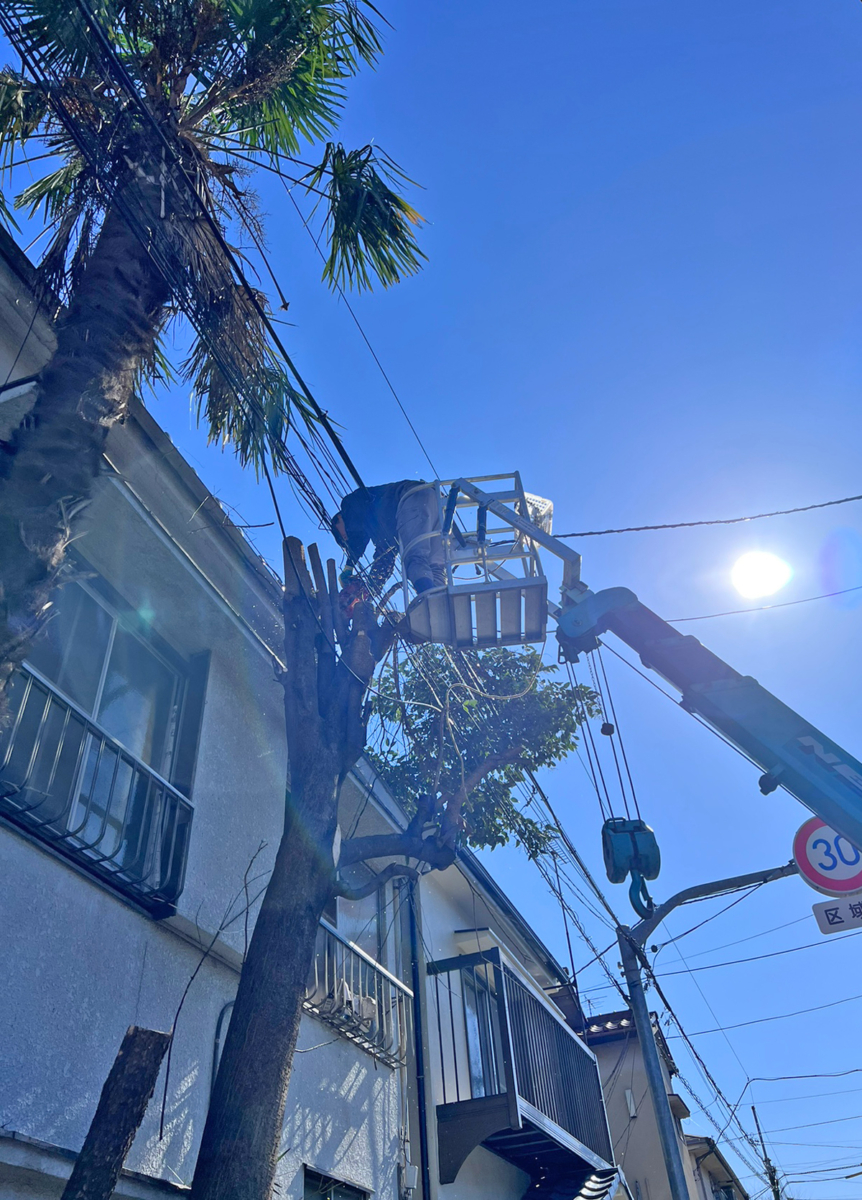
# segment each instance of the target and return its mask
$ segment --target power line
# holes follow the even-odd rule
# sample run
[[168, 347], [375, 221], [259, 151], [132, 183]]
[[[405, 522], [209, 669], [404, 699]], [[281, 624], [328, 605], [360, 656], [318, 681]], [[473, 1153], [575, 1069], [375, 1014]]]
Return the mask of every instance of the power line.
[[717, 952], [770, 934], [804, 922], [810, 922], [811, 916], [807, 915], [754, 934], [708, 949], [690, 953], [689, 958]]
[[862, 993], [836, 1001], [788, 1013], [774, 1015], [717, 1028], [693, 1032], [691, 1037], [715, 1033], [722, 1033], [726, 1030], [730, 1030], [794, 1017], [828, 1009], [855, 1001], [862, 1000]]
[[658, 973], [661, 978], [667, 978], [672, 976], [712, 970], [725, 967], [762, 961], [787, 954], [831, 944], [860, 935], [862, 929], [832, 938], [830, 942], [823, 938], [819, 941], [755, 956], [711, 964], [702, 965], [682, 971], [663, 971]]
[[796, 600], [744, 609], [730, 610], [717, 613], [666, 620], [670, 624], [688, 622], [734, 615], [747, 614], [803, 604], [822, 599], [843, 595], [862, 590], [862, 585], [857, 585], [853, 587]]
[[798, 1097], [788, 1096], [777, 1098], [770, 1100], [761, 1100], [757, 1103], [762, 1106], [768, 1103], [789, 1103], [816, 1098], [828, 1098], [836, 1096], [855, 1095], [862, 1091], [862, 1088], [852, 1088], [821, 1093], [806, 1094]]
[[685, 937], [710, 923], [750, 896], [764, 884], [760, 883], [744, 891], [725, 906], [690, 928], [653, 948], [656, 954], [669, 945], [673, 945]]
[[[436, 477], [439, 477], [439, 471], [431, 458], [402, 401], [342, 287], [336, 282], [335, 286], [361, 336], [412, 433]], [[325, 263], [325, 257], [307, 222], [301, 221], [319, 256]], [[282, 177], [281, 182], [298, 215], [302, 221], [302, 213], [292, 192]]]
[[862, 500], [862, 494], [830, 501], [734, 518], [692, 521], [597, 530], [555, 534], [558, 538], [577, 538], [634, 532], [653, 531], [744, 523], [755, 520], [816, 510]]

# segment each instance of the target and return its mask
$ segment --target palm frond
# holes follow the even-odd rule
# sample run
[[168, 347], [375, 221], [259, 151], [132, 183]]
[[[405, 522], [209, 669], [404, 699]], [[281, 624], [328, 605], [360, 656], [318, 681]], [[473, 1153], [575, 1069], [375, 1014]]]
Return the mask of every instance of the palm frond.
[[290, 459], [285, 442], [295, 415], [310, 426], [316, 420], [304, 397], [291, 382], [287, 367], [269, 347], [266, 329], [258, 310], [266, 301], [258, 294], [256, 304], [242, 286], [221, 293], [211, 306], [211, 319], [206, 338], [199, 337], [182, 368], [183, 376], [192, 382], [192, 398], [198, 421], [205, 422], [210, 442], [233, 445], [242, 466], [251, 465], [258, 473], [267, 457], [277, 471], [285, 469]]
[[83, 169], [83, 162], [80, 156], [76, 156], [60, 167], [24, 189], [15, 199], [15, 208], [30, 208], [29, 216], [33, 218], [40, 206], [44, 206], [45, 218], [50, 221], [56, 220], [64, 212], [68, 210], [73, 199], [73, 191]]
[[19, 227], [16, 221], [5, 197], [0, 191], [0, 224], [9, 229], [13, 229], [17, 231]]
[[386, 287], [419, 270], [425, 256], [418, 246], [414, 230], [425, 220], [388, 183], [412, 182], [387, 155], [371, 146], [347, 152], [342, 145], [328, 143], [322, 162], [310, 172], [306, 181], [308, 187], [324, 187], [329, 197], [325, 223], [330, 249], [322, 277], [333, 287], [349, 286], [361, 290], [371, 288], [374, 276]]
[[15, 71], [7, 68], [0, 71], [0, 166], [6, 169], [10, 165], [15, 149], [24, 146], [30, 137], [34, 136], [43, 124], [49, 110], [45, 93], [31, 84]]

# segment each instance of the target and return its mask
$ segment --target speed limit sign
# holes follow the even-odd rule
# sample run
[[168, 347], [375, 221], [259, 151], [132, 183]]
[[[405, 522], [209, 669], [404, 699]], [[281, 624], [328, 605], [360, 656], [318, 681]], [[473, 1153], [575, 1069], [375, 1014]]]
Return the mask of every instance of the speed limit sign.
[[817, 891], [830, 896], [843, 896], [862, 892], [862, 852], [818, 817], [813, 817], [804, 823], [795, 836], [793, 846], [793, 857], [804, 880]]

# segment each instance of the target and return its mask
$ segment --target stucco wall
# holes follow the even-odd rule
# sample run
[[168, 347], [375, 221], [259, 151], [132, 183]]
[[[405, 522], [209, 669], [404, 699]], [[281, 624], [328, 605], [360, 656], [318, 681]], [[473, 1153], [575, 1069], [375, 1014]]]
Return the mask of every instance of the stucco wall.
[[[80, 533], [78, 551], [136, 611], [151, 613], [152, 628], [182, 657], [212, 651], [193, 791], [194, 816], [185, 887], [176, 916], [157, 923], [12, 830], [0, 826], [0, 957], [7, 966], [0, 1002], [4, 1033], [0, 1067], [0, 1121], [7, 1129], [74, 1151], [80, 1147], [122, 1036], [131, 1023], [169, 1030], [183, 991], [206, 945], [229, 911], [240, 912], [244, 872], [263, 841], [253, 872], [263, 875], [273, 860], [282, 822], [286, 756], [281, 696], [262, 637], [277, 627], [277, 608], [246, 566], [234, 559], [233, 595], [227, 597], [210, 582], [225, 576], [224, 548], [216, 539], [191, 541], [197, 564], [177, 545], [153, 510], [160, 504], [178, 526], [188, 526], [196, 504], [157, 461], [142, 469], [134, 495], [123, 479], [102, 477]], [[395, 1197], [400, 1107], [398, 1074], [312, 1018], [305, 1017], [292, 1081], [280, 1174], [283, 1196], [300, 1198], [302, 1162], [388, 1197]], [[177, 1026], [166, 1103], [164, 1137], [158, 1135], [163, 1076], [126, 1166], [178, 1183], [189, 1183], [208, 1102], [215, 1031], [220, 1011], [234, 995], [245, 926], [241, 917], [225, 929], [195, 980]], [[19, 1171], [5, 1181], [11, 1195], [59, 1192], [57, 1178]], [[148, 448], [131, 425], [111, 433], [115, 458]], [[358, 792], [349, 782], [344, 805], [355, 808]]]
[[480, 1146], [473, 1150], [462, 1166], [457, 1179], [453, 1184], [439, 1186], [440, 1200], [522, 1200], [531, 1180], [527, 1174]]

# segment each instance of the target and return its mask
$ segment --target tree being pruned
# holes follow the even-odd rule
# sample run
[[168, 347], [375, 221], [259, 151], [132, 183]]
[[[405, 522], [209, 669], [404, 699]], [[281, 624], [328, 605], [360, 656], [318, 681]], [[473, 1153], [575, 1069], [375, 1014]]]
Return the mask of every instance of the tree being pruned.
[[[320, 919], [333, 895], [356, 901], [396, 877], [416, 878], [422, 871], [451, 867], [461, 845], [494, 846], [514, 837], [532, 854], [541, 853], [551, 833], [519, 808], [512, 793], [527, 772], [558, 762], [575, 746], [578, 720], [570, 689], [553, 681], [538, 652], [499, 650], [455, 657], [442, 647], [417, 647], [407, 668], [397, 666], [396, 641], [404, 631], [402, 615], [378, 610], [366, 595], [347, 604], [339, 592], [334, 560], [323, 566], [316, 546], [308, 546], [309, 571], [300, 541], [287, 538], [284, 557], [284, 670], [277, 675], [283, 690], [289, 765], [283, 836], [250, 943], [215, 1084], [192, 1189], [192, 1200], [267, 1200], [272, 1192], [292, 1062]], [[371, 757], [409, 816], [405, 829], [341, 840], [337, 817], [340, 787], [365, 750], [372, 715], [380, 745]], [[352, 887], [347, 878], [358, 863], [373, 863], [377, 874], [366, 885]], [[371, 689], [376, 670], [392, 650], [393, 658]], [[583, 689], [580, 699], [593, 712], [594, 695]], [[404, 733], [405, 742], [394, 750], [396, 727]]]
[[373, 703], [378, 729], [368, 755], [387, 784], [408, 812], [417, 812], [421, 796], [426, 822], [451, 831], [459, 823], [465, 843], [475, 848], [494, 848], [514, 838], [532, 858], [547, 849], [552, 830], [526, 813], [517, 792], [530, 773], [559, 762], [576, 747], [580, 701], [589, 717], [597, 714], [595, 695], [587, 688], [578, 689], [579, 703], [574, 703], [570, 685], [554, 681], [555, 667], [545, 663], [536, 648], [463, 651], [434, 644], [409, 653], [401, 663], [394, 657], [381, 674]]

